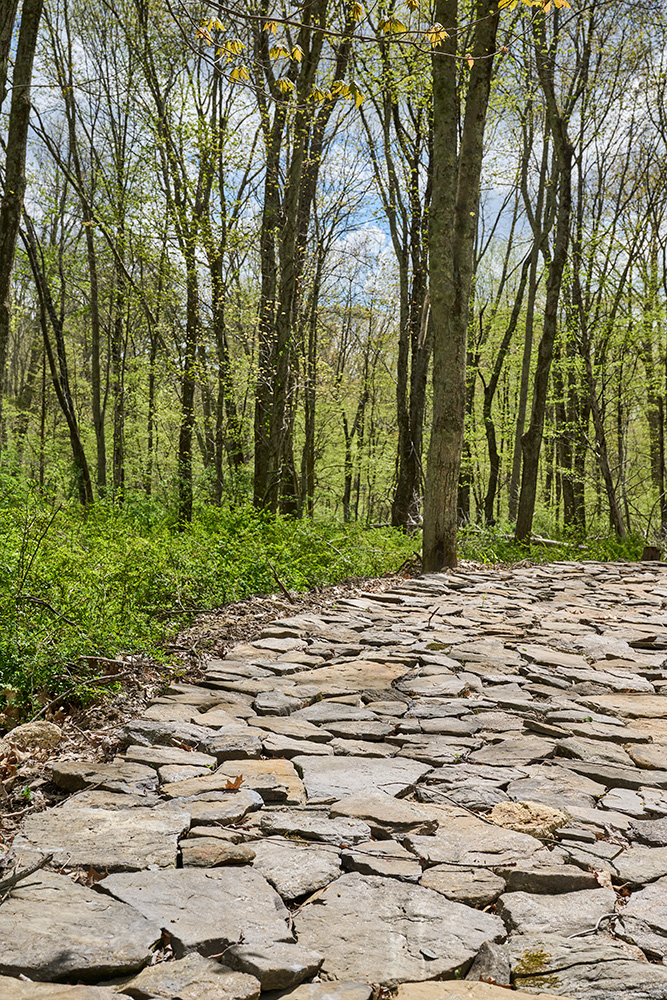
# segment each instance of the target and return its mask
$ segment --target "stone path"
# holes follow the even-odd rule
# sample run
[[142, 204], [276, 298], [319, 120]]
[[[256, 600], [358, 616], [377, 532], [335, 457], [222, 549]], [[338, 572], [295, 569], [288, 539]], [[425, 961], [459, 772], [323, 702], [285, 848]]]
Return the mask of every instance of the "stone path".
[[12, 888], [0, 906], [0, 1000], [257, 1000], [260, 993], [302, 1000], [369, 1000], [395, 992], [398, 1000], [505, 1000], [511, 982], [517, 998], [558, 996], [589, 1000], [667, 1000], [667, 567], [660, 564], [563, 564], [504, 571], [463, 570], [406, 582], [391, 591], [340, 601], [335, 608], [276, 621], [254, 643], [237, 645], [224, 660], [211, 660], [201, 685], [175, 684], [124, 730], [125, 754], [106, 764], [61, 762], [53, 767], [53, 781], [72, 794], [59, 806], [28, 816], [14, 846], [23, 866], [52, 853], [52, 863]]

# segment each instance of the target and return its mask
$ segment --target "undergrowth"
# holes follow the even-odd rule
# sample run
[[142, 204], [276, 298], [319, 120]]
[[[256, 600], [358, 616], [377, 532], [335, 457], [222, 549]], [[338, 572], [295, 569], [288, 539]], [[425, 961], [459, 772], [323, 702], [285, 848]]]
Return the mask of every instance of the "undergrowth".
[[[139, 653], [157, 663], [165, 662], [164, 642], [199, 613], [254, 594], [277, 591], [276, 575], [289, 590], [307, 590], [351, 577], [373, 577], [396, 571], [420, 547], [420, 539], [389, 528], [367, 528], [359, 524], [265, 516], [246, 503], [197, 506], [192, 524], [180, 531], [172, 510], [143, 494], [129, 495], [122, 506], [100, 501], [86, 512], [74, 501], [59, 501], [11, 478], [0, 479], [0, 727], [28, 717], [56, 696], [81, 704], [100, 697], [100, 688], [94, 681], [108, 659]], [[461, 558], [491, 564], [585, 559], [610, 560], [640, 558], [645, 540], [635, 535], [622, 543], [609, 536], [560, 538], [557, 545], [519, 545], [511, 539], [510, 528], [469, 526], [460, 532]], [[113, 680], [102, 691], [114, 691]]]
[[99, 502], [86, 513], [74, 502], [49, 501], [32, 489], [6, 485], [0, 496], [0, 709], [11, 719], [28, 717], [46, 701], [67, 691], [72, 698], [84, 703], [101, 693], [90, 681], [102, 671], [93, 657], [110, 658], [139, 653], [164, 662], [161, 643], [200, 612], [255, 594], [277, 591], [275, 572], [286, 589], [306, 590], [354, 576], [379, 576], [396, 570], [413, 552], [414, 540], [393, 530], [262, 515], [248, 505], [198, 506], [192, 524], [180, 531], [170, 510], [144, 497], [129, 497], [123, 506]]

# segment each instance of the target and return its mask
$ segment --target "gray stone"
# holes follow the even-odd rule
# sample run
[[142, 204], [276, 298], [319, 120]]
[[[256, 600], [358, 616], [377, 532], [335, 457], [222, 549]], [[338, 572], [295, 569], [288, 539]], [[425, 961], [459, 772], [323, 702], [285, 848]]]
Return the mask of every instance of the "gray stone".
[[632, 837], [649, 846], [654, 847], [663, 847], [667, 846], [667, 817], [661, 817], [660, 819], [646, 820], [634, 820], [630, 825], [630, 833]]
[[126, 760], [156, 768], [169, 765], [175, 765], [210, 768], [215, 766], [217, 760], [214, 756], [191, 750], [186, 750], [175, 747], [152, 746], [148, 747], [132, 745], [127, 747], [124, 755]]
[[76, 986], [48, 983], [39, 983], [32, 981], [23, 981], [8, 977], [0, 976], [0, 1000], [118, 1000], [118, 995], [115, 989], [82, 985]]
[[179, 781], [184, 781], [210, 773], [210, 767], [195, 767], [183, 765], [166, 765], [157, 769], [158, 774], [161, 782], [164, 785]]
[[361, 843], [353, 849], [343, 851], [341, 857], [343, 867], [345, 871], [354, 871], [364, 874], [395, 878], [418, 883], [422, 874], [422, 868], [411, 853], [393, 840], [381, 840], [376, 842]]
[[535, 736], [504, 739], [498, 743], [490, 744], [470, 754], [468, 760], [475, 763], [507, 766], [528, 765], [552, 757], [555, 751], [555, 743]]
[[192, 953], [177, 961], [162, 962], [145, 969], [137, 976], [121, 986], [119, 991], [135, 1000], [147, 1000], [176, 997], [181, 1000], [259, 1000], [260, 984], [257, 978], [231, 969], [227, 966], [196, 953]]
[[296, 712], [294, 718], [324, 725], [331, 722], [354, 721], [375, 721], [376, 717], [371, 711], [334, 701], [322, 700]]
[[324, 846], [303, 845], [277, 840], [261, 840], [252, 844], [255, 854], [253, 865], [276, 890], [283, 899], [291, 901], [312, 893], [322, 888], [340, 875], [340, 861], [338, 851]]
[[543, 846], [540, 841], [530, 836], [501, 828], [486, 822], [455, 806], [430, 806], [434, 816], [438, 818], [439, 824], [436, 836], [430, 837], [409, 834], [403, 842], [418, 856], [434, 864], [457, 864], [467, 866], [481, 866], [496, 867], [527, 859]]
[[508, 892], [542, 893], [546, 894], [575, 893], [581, 890], [595, 890], [599, 885], [594, 874], [576, 866], [567, 863], [555, 864], [525, 864], [519, 863], [510, 867], [497, 869], [498, 874], [504, 878]]
[[597, 799], [605, 794], [606, 786], [559, 764], [555, 764], [531, 766], [527, 771], [527, 776], [510, 782], [506, 788], [507, 793], [512, 799], [526, 801], [536, 801], [568, 813], [571, 806], [594, 808]]
[[578, 1000], [618, 1000], [620, 996], [629, 1000], [663, 1000], [667, 995], [667, 967], [648, 964], [639, 949], [603, 936], [568, 939], [558, 935], [517, 935], [509, 937], [508, 948], [514, 986], [529, 991], [543, 989], [561, 995], [565, 994]]
[[215, 757], [218, 763], [229, 760], [259, 759], [262, 751], [262, 742], [260, 736], [248, 727], [235, 725], [223, 727], [200, 741], [199, 745], [202, 750]]
[[660, 771], [654, 770], [650, 772], [639, 768], [616, 765], [597, 764], [591, 761], [582, 761], [572, 760], [569, 765], [572, 770], [609, 787], [620, 787], [636, 789], [646, 784], [650, 784], [656, 788], [667, 789], [667, 771]]
[[300, 699], [280, 691], [265, 691], [257, 695], [253, 703], [253, 707], [258, 716], [266, 715], [271, 716], [286, 716], [303, 707], [304, 702]]
[[243, 938], [246, 943], [261, 941], [292, 941], [293, 937], [286, 924], [288, 914], [280, 898], [262, 876], [252, 867], [224, 867], [211, 869], [179, 869], [171, 872], [145, 871], [140, 873], [111, 875], [99, 885], [104, 892], [132, 906], [149, 920], [169, 933], [174, 953], [178, 958], [195, 949], [206, 955], [216, 954]]
[[488, 942], [484, 942], [473, 963], [466, 977], [468, 981], [479, 982], [480, 981], [502, 985], [510, 985], [510, 964], [506, 949], [499, 945]]
[[635, 885], [642, 885], [667, 875], [667, 847], [658, 847], [634, 846], [617, 855], [613, 860], [614, 867], [621, 880]]
[[374, 721], [360, 721], [356, 722], [335, 722], [327, 723], [327, 730], [336, 738], [375, 742], [380, 742], [394, 732], [395, 726], [386, 722]]
[[55, 762], [51, 765], [51, 775], [54, 782], [58, 787], [71, 792], [80, 790], [91, 785], [108, 791], [144, 795], [151, 795], [157, 790], [158, 778], [153, 769], [137, 763], [127, 762], [121, 758], [117, 758], [110, 763], [75, 762], [71, 761]]
[[338, 846], [348, 846], [368, 840], [371, 835], [370, 827], [365, 823], [343, 817], [330, 819], [325, 812], [286, 810], [261, 813], [259, 824], [263, 833], [268, 836], [280, 835], [324, 842]]
[[274, 943], [267, 944], [259, 943], [255, 945], [242, 944], [233, 946], [225, 952], [225, 960], [231, 967], [250, 974], [259, 980], [262, 990], [286, 989], [295, 986], [316, 974], [323, 962], [323, 955], [305, 948], [298, 944]]
[[219, 838], [199, 836], [191, 839], [181, 841], [180, 845], [183, 867], [214, 867], [225, 864], [246, 864], [252, 862], [255, 857], [255, 852], [249, 845], [229, 843]]
[[599, 740], [593, 740], [575, 737], [559, 740], [556, 749], [556, 755], [564, 757], [605, 764], [616, 764], [627, 766], [633, 766], [633, 757], [616, 744]]
[[509, 930], [534, 935], [556, 933], [567, 937], [586, 931], [595, 930], [602, 918], [615, 912], [616, 894], [612, 889], [599, 888], [556, 895], [534, 894], [519, 891], [506, 893], [499, 898], [496, 904], [496, 912], [505, 922]]
[[429, 771], [428, 766], [410, 760], [390, 759], [340, 758], [336, 757], [318, 758], [304, 756], [294, 758], [293, 763], [301, 773], [308, 798], [317, 802], [334, 802], [342, 798], [359, 793], [381, 790], [392, 795], [403, 795], [413, 788], [417, 781]]
[[331, 816], [345, 816], [349, 818], [362, 820], [368, 824], [374, 836], [412, 832], [428, 835], [435, 833], [437, 822], [424, 807], [416, 803], [397, 798], [383, 791], [375, 791], [348, 796], [332, 804], [330, 810]]
[[258, 717], [252, 721], [252, 728], [270, 732], [293, 739], [327, 743], [331, 741], [331, 734], [327, 731], [302, 718], [286, 717], [277, 717]]
[[76, 796], [59, 808], [26, 816], [21, 833], [14, 842], [14, 849], [18, 855], [53, 854], [54, 864], [64, 866], [90, 866], [99, 871], [134, 871], [151, 865], [163, 868], [176, 868], [178, 838], [190, 827], [190, 812], [185, 808], [136, 806], [117, 810], [88, 807]]
[[152, 949], [161, 937], [161, 925], [146, 918], [130, 907], [75, 883], [68, 876], [39, 871], [23, 884], [16, 886], [0, 908], [0, 973], [4, 975], [23, 975], [40, 980], [69, 977], [100, 979], [138, 970], [149, 960]]
[[617, 936], [636, 945], [652, 957], [664, 960], [667, 956], [667, 878], [661, 878], [640, 891], [633, 893], [626, 905], [619, 912], [619, 919], [613, 928]]
[[317, 982], [300, 985], [294, 989], [280, 994], [281, 1000], [371, 1000], [373, 992], [373, 987], [367, 983], [348, 981], [331, 981], [329, 982]]
[[463, 868], [446, 865], [437, 865], [426, 870], [422, 876], [420, 884], [441, 894], [452, 900], [472, 906], [482, 908], [494, 902], [505, 890], [505, 880], [487, 869], [479, 868]]
[[398, 747], [386, 743], [372, 742], [334, 738], [329, 745], [333, 751], [337, 756], [358, 757], [370, 757], [385, 758], [397, 756]]
[[331, 756], [334, 752], [330, 744], [308, 740], [299, 740], [275, 733], [269, 733], [262, 737], [263, 754], [267, 757], [283, 757], [288, 759], [298, 756], [306, 755], [319, 756]]
[[172, 722], [148, 719], [144, 717], [128, 723], [121, 731], [121, 735], [125, 743], [149, 747], [160, 745], [192, 746], [197, 749], [202, 741], [210, 737], [211, 731], [206, 726], [183, 722]]
[[244, 819], [247, 815], [260, 809], [263, 804], [263, 800], [259, 794], [251, 789], [243, 789], [233, 792], [210, 793], [178, 801], [190, 812], [192, 824], [232, 824], [237, 823]]
[[637, 767], [650, 770], [667, 771], [667, 746], [660, 744], [646, 744], [630, 746], [628, 749], [628, 755]]
[[[486, 940], [499, 941], [504, 935], [504, 928], [499, 918], [456, 903], [424, 887], [394, 880], [352, 873], [343, 876], [324, 889], [317, 900], [303, 907], [293, 919], [300, 944], [326, 954], [322, 974], [328, 979], [362, 979], [385, 986], [392, 986], [405, 981], [418, 981], [442, 975], [451, 977], [461, 965], [472, 959]], [[436, 957], [425, 958], [424, 951]]]

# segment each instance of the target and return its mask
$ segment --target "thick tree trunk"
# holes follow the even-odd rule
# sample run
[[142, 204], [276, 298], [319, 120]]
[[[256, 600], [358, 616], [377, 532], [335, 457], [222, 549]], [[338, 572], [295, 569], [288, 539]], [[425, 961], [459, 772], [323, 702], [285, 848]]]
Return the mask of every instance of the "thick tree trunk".
[[[5, 372], [11, 320], [11, 281], [26, 184], [25, 172], [27, 139], [31, 108], [31, 87], [33, 64], [44, 0], [24, 0], [21, 15], [21, 23], [14, 66], [5, 162], [3, 195], [0, 205], [0, 450], [3, 441], [2, 408]], [[10, 43], [14, 19], [9, 27], [12, 0], [0, 16], [0, 74], [3, 72], [4, 49], [8, 31]], [[5, 82], [0, 75], [0, 94], [4, 91]], [[6, 80], [6, 60], [4, 72]]]
[[[433, 104], [434, 128], [433, 185], [429, 224], [431, 311], [434, 333], [433, 358], [433, 416], [429, 449], [424, 514], [423, 566], [427, 573], [457, 564], [457, 505], [459, 474], [464, 432], [467, 334], [483, 152], [483, 142], [498, 21], [497, 5], [491, 0], [478, 0], [475, 12], [476, 20], [473, 53], [475, 60], [471, 67], [460, 146], [458, 140], [458, 75], [456, 61], [456, 37], [454, 32], [435, 50], [433, 58]], [[435, 20], [447, 26], [458, 23], [458, 0], [437, 0]]]

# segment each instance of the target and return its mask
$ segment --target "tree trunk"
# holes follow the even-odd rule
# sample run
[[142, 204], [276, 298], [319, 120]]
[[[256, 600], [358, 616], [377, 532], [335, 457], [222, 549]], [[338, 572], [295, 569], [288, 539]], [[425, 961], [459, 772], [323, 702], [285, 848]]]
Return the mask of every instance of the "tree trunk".
[[[26, 184], [25, 172], [27, 139], [31, 109], [31, 87], [33, 64], [44, 0], [24, 0], [21, 15], [21, 23], [14, 67], [5, 161], [3, 197], [0, 206], [0, 451], [2, 447], [2, 408], [5, 372], [11, 320], [11, 281]], [[0, 74], [3, 73], [4, 47], [8, 36], [10, 44], [14, 18], [9, 28], [12, 0], [0, 17]], [[6, 85], [6, 61], [4, 81], [0, 75], [0, 96]]]
[[537, 493], [538, 472], [550, 371], [558, 320], [558, 312], [562, 282], [568, 251], [572, 202], [572, 170], [573, 148], [568, 136], [567, 121], [559, 109], [554, 90], [554, 55], [547, 47], [544, 14], [538, 13], [533, 23], [536, 59], [540, 84], [543, 92], [559, 170], [558, 185], [558, 203], [555, 238], [548, 274], [543, 330], [539, 346], [534, 382], [531, 421], [522, 439], [523, 470], [516, 525], [516, 540], [525, 541], [530, 537]]
[[[424, 516], [423, 567], [429, 573], [457, 563], [457, 500], [465, 417], [466, 347], [485, 126], [498, 21], [497, 5], [491, 0], [480, 0], [476, 3], [473, 54], [476, 58], [471, 68], [465, 103], [465, 112], [459, 147], [458, 87], [455, 31], [433, 53], [433, 105], [434, 127], [433, 183], [429, 225], [431, 311], [434, 333], [433, 358], [433, 415], [428, 458]], [[458, 24], [458, 0], [436, 0], [435, 20], [444, 25]]]

